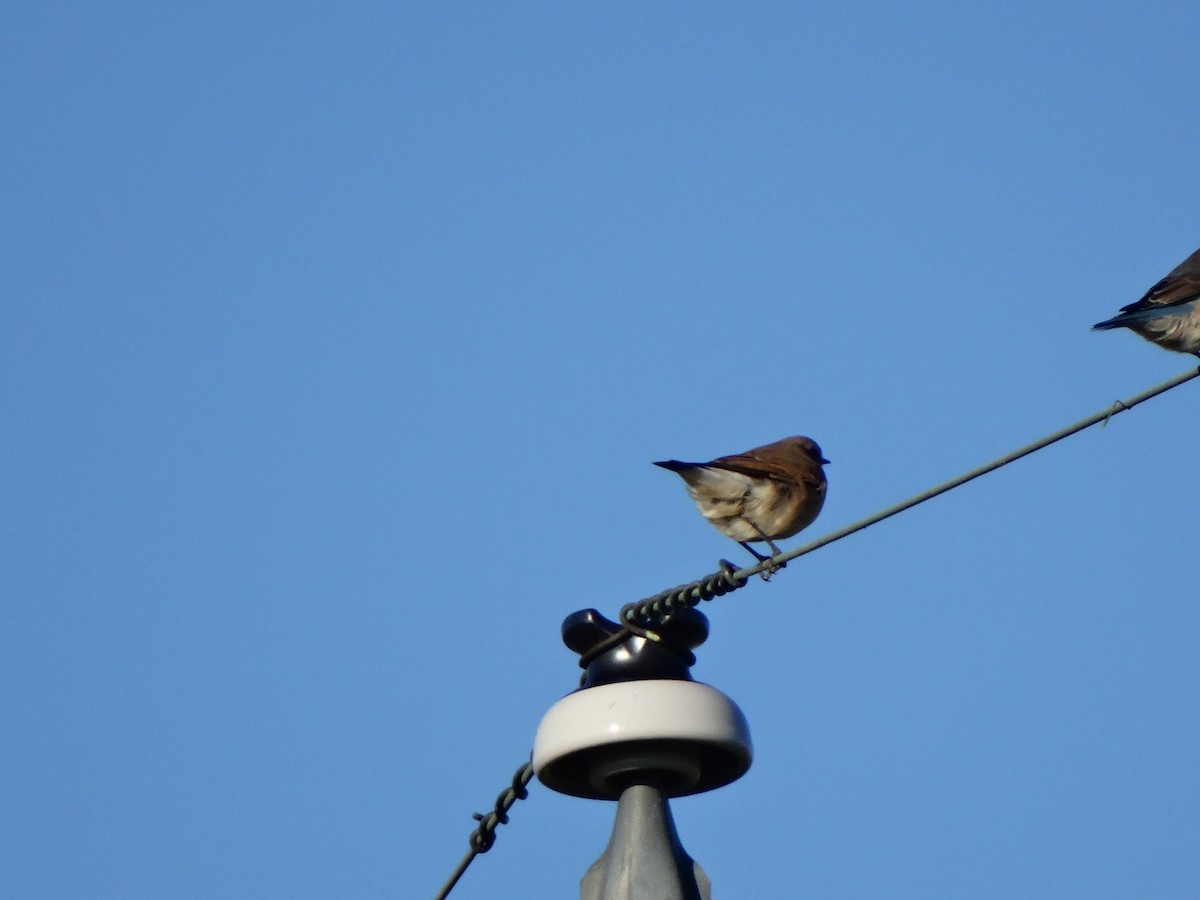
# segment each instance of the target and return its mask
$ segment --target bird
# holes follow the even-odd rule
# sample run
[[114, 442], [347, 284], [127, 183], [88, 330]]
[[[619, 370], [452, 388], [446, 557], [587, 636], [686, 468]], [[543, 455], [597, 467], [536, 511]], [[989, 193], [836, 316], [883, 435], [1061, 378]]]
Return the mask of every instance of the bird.
[[781, 552], [773, 541], [790, 537], [810, 525], [821, 511], [827, 491], [827, 480], [822, 466], [829, 463], [814, 440], [805, 436], [793, 436], [737, 454], [719, 457], [707, 462], [658, 461], [653, 464], [677, 473], [684, 480], [688, 492], [702, 514], [718, 531], [737, 542], [761, 562], [770, 559], [750, 546], [751, 542], [765, 542], [775, 556]]
[[1200, 356], [1200, 248], [1149, 289], [1141, 299], [1122, 308], [1116, 316], [1093, 325], [1093, 330], [1104, 330], [1126, 327], [1145, 339], [1165, 349]]

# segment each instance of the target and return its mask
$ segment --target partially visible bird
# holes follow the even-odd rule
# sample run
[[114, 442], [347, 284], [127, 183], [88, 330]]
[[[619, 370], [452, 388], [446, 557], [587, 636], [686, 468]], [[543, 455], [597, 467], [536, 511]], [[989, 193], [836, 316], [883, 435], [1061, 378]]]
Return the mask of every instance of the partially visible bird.
[[1122, 308], [1117, 316], [1093, 325], [1093, 330], [1103, 330], [1124, 327], [1165, 349], [1200, 356], [1200, 248], [1148, 290], [1141, 299]]
[[816, 442], [806, 436], [793, 436], [734, 455], [720, 457], [709, 462], [693, 463], [670, 460], [653, 463], [679, 474], [685, 482], [689, 494], [705, 518], [723, 534], [738, 542], [760, 561], [770, 559], [749, 546], [751, 542], [766, 542], [775, 556], [780, 552], [773, 540], [791, 537], [813, 522], [822, 508], [828, 483], [821, 465], [828, 463]]

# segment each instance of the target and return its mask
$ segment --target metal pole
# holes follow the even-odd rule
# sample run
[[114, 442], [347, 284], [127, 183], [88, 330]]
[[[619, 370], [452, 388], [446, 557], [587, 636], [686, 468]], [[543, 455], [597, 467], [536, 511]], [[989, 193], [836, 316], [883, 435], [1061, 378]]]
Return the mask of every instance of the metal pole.
[[611, 838], [603, 854], [588, 870], [581, 882], [580, 900], [711, 900], [710, 882], [700, 866], [686, 852], [680, 842], [667, 799], [663, 792], [652, 785], [636, 784], [625, 789], [620, 796]]

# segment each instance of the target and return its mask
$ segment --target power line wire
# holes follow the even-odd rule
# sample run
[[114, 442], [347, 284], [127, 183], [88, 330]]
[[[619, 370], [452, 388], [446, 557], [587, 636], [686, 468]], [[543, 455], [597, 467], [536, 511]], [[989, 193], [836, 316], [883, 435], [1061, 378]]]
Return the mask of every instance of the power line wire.
[[508, 820], [507, 813], [517, 800], [525, 799], [528, 794], [526, 789], [533, 776], [533, 768], [531, 762], [526, 762], [514, 772], [511, 785], [502, 791], [497, 798], [493, 811], [486, 814], [475, 813], [474, 818], [481, 823], [471, 835], [469, 841], [470, 848], [461, 860], [436, 896], [434, 900], [445, 900], [475, 857], [491, 849], [496, 839], [495, 829], [501, 824], [507, 824]]
[[[812, 552], [902, 512], [1097, 424], [1106, 423], [1113, 417], [1199, 376], [1200, 368], [1182, 374], [1123, 401], [1118, 400], [1114, 404], [1075, 423], [903, 501], [827, 534], [813, 541], [740, 570], [727, 572], [728, 581], [745, 583], [753, 575], [779, 567], [789, 561]], [[655, 617], [679, 607], [681, 600], [685, 606], [695, 606], [700, 600], [712, 598], [700, 595], [700, 587], [715, 576], [706, 578], [623, 607], [620, 621], [624, 623], [635, 622], [644, 625]]]

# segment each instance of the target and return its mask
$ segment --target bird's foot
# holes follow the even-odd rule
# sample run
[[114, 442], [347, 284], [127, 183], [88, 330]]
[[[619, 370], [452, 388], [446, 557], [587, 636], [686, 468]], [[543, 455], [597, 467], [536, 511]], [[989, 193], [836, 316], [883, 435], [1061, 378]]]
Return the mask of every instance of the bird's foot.
[[[786, 561], [776, 562], [770, 562], [773, 556], [761, 554], [745, 542], [739, 542], [745, 549], [753, 555], [758, 562], [763, 563], [768, 563], [767, 567], [758, 573], [764, 581], [769, 581], [773, 574], [786, 566]], [[778, 555], [780, 551], [769, 539], [768, 543], [774, 552], [774, 555]]]
[[786, 567], [786, 562], [768, 562], [770, 557], [763, 560], [768, 563], [767, 567], [759, 573], [763, 581], [769, 581], [771, 577], [780, 570]]

